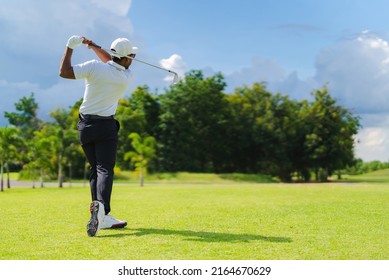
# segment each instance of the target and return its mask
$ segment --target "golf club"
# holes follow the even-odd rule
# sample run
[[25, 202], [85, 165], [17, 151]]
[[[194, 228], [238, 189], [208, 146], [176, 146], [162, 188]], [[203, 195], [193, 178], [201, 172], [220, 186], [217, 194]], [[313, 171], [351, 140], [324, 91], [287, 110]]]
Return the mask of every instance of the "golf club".
[[[176, 84], [179, 80], [178, 74], [175, 72], [171, 70], [155, 65], [138, 59], [131, 57], [127, 55], [126, 57], [138, 62], [145, 64], [149, 66], [151, 66], [158, 69], [166, 71], [172, 74], [173, 74], [173, 84]], [[116, 54], [116, 52], [112, 50], [107, 49], [102, 47], [101, 46], [94, 43], [89, 44], [95, 47], [99, 48], [108, 52], [112, 54]]]

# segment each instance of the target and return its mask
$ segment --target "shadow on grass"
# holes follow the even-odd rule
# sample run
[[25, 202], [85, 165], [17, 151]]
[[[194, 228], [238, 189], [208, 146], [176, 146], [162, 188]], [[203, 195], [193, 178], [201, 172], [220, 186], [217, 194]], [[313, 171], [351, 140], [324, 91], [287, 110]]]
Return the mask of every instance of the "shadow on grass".
[[117, 234], [101, 235], [100, 237], [114, 237], [135, 236], [140, 237], [148, 235], [153, 235], [180, 236], [184, 237], [184, 241], [211, 242], [239, 242], [262, 241], [278, 243], [291, 243], [293, 239], [286, 237], [275, 237], [258, 235], [248, 234], [234, 234], [228, 233], [206, 232], [201, 231], [181, 230], [155, 229], [153, 228], [139, 228], [135, 229], [124, 229], [120, 230]]

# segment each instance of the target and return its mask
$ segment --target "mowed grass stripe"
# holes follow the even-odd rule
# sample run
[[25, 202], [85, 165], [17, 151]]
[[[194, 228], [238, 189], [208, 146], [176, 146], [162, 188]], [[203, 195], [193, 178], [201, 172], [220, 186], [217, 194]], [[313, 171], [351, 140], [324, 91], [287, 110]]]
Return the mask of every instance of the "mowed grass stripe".
[[275, 259], [389, 259], [389, 211], [389, 187], [373, 185], [346, 185], [326, 184], [292, 185], [274, 184], [268, 185], [238, 184], [233, 186], [203, 185], [146, 186], [142, 188], [134, 186], [115, 186], [112, 199], [113, 215], [129, 222], [128, 228], [120, 230], [102, 230], [96, 238], [86, 236], [86, 224], [89, 218], [89, 188], [85, 187], [31, 189], [17, 188], [0, 193], [1, 222], [0, 227], [0, 259], [140, 259], [144, 260], [163, 259], [183, 259], [187, 260], [206, 259]]

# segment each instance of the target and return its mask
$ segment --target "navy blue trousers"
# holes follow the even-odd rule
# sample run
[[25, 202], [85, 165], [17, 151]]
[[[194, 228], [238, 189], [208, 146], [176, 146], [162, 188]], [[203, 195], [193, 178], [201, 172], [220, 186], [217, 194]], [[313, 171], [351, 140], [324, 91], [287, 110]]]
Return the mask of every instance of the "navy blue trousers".
[[100, 201], [104, 206], [106, 215], [111, 211], [111, 206], [110, 204], [112, 191], [114, 170], [116, 159], [118, 136], [118, 132], [120, 127], [119, 122], [113, 118], [101, 119], [94, 119], [93, 116], [87, 115], [86, 116], [80, 115], [80, 119], [77, 126], [78, 128], [80, 142], [91, 168], [90, 182], [90, 186], [92, 201]]

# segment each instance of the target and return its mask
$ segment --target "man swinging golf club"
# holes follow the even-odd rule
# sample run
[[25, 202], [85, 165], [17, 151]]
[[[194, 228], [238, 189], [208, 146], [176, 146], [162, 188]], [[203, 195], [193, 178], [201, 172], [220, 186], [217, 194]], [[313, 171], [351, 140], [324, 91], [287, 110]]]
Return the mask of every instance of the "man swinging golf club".
[[[79, 110], [79, 118], [78, 127], [80, 142], [87, 159], [91, 167], [90, 185], [92, 200], [90, 207], [91, 217], [87, 225], [87, 234], [94, 237], [99, 229], [110, 228], [124, 228], [128, 222], [119, 220], [110, 215], [111, 207], [110, 203], [113, 183], [113, 172], [116, 160], [119, 124], [114, 118], [119, 99], [123, 97], [132, 80], [132, 73], [129, 68], [138, 48], [132, 46], [128, 39], [119, 38], [111, 43], [112, 56], [106, 51], [95, 46], [92, 41], [84, 37], [73, 35], [68, 41], [60, 65], [60, 77], [70, 79], [85, 79], [85, 90], [83, 100]], [[72, 65], [71, 60], [74, 48], [84, 43], [97, 54], [101, 61], [91, 60], [81, 64]]]

